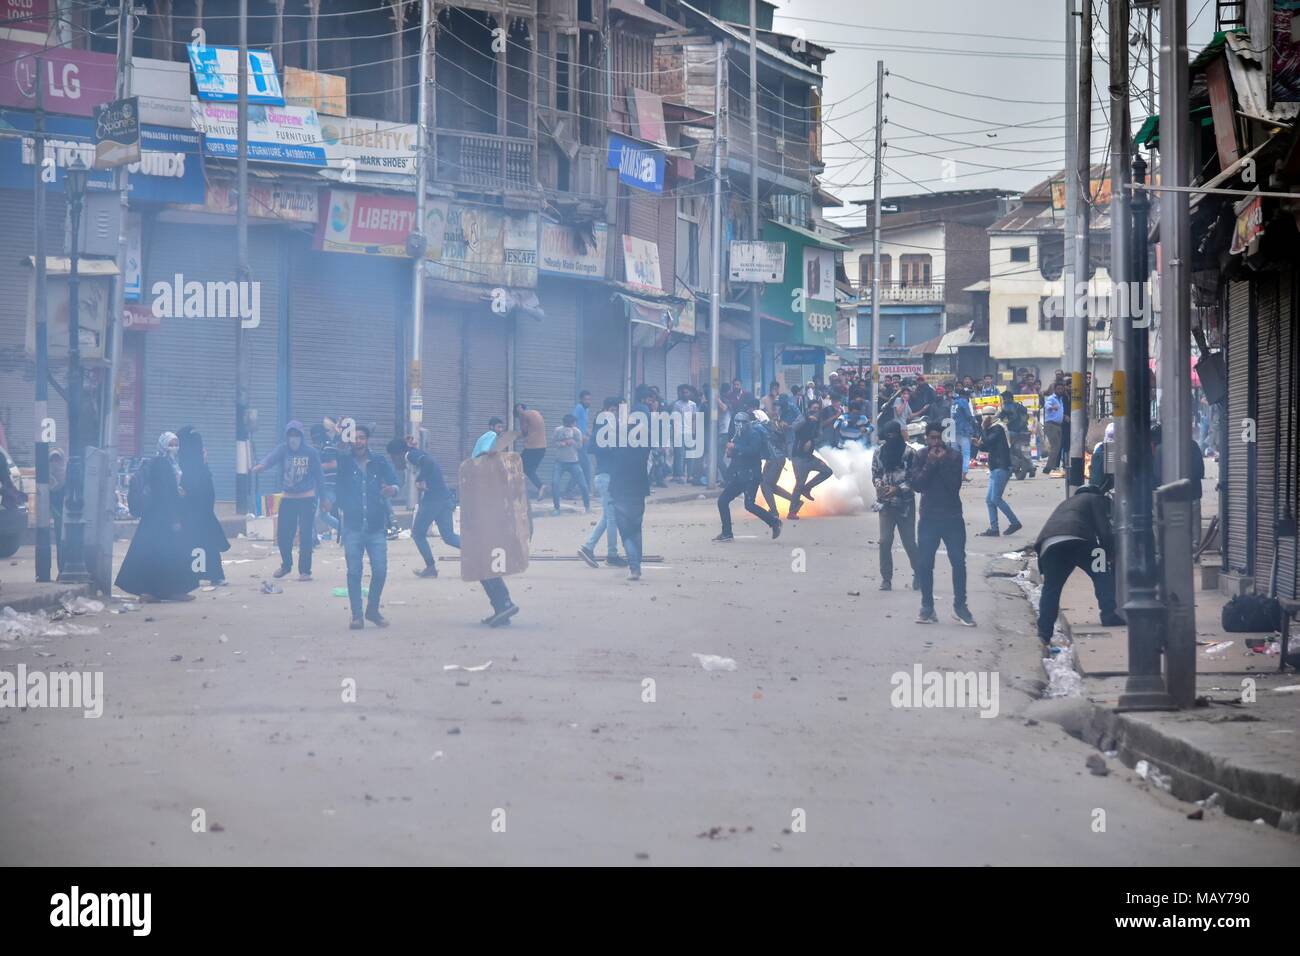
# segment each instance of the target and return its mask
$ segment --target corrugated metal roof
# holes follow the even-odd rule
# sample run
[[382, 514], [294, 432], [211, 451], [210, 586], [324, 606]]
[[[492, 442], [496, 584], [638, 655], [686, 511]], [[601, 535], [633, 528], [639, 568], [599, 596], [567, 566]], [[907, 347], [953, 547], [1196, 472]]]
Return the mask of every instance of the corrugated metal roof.
[[[818, 80], [823, 79], [823, 75], [812, 67], [759, 40], [757, 44], [757, 52], [785, 66], [799, 70]], [[710, 15], [683, 1], [681, 7], [701, 17], [721, 32], [748, 48], [749, 41], [747, 33]]]
[[1300, 102], [1278, 102], [1270, 109], [1269, 99], [1268, 76], [1259, 53], [1251, 46], [1250, 37], [1243, 31], [1225, 34], [1226, 46], [1225, 54], [1241, 111], [1254, 118], [1265, 121], [1291, 121], [1300, 115]]

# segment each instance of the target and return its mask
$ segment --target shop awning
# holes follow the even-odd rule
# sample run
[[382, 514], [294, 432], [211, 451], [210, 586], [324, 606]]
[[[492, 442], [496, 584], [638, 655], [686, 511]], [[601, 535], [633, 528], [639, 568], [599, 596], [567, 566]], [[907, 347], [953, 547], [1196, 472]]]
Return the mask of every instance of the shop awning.
[[540, 321], [546, 318], [535, 290], [511, 287], [491, 286], [469, 283], [461, 283], [429, 277], [426, 272], [425, 285], [426, 293], [436, 301], [444, 301], [483, 308], [493, 314], [503, 318], [516, 313]]
[[[118, 276], [119, 272], [116, 265], [112, 260], [79, 258], [77, 272], [78, 277], [89, 277]], [[71, 261], [69, 257], [47, 256], [45, 260], [46, 264], [46, 275], [51, 276], [66, 276], [71, 274]], [[30, 267], [34, 269], [36, 262], [34, 256], [26, 256], [20, 260]]]
[[628, 318], [630, 322], [652, 326], [667, 332], [677, 331], [685, 302], [674, 299], [659, 300], [637, 296], [622, 292], [615, 292], [613, 297], [622, 301]]
[[914, 356], [951, 354], [958, 348], [971, 344], [974, 335], [973, 321], [911, 348], [909, 352]]
[[819, 247], [831, 250], [844, 252], [851, 251], [851, 247], [825, 236], [806, 229], [776, 220], [768, 219], [769, 224], [792, 233], [804, 239], [806, 243], [810, 243]]

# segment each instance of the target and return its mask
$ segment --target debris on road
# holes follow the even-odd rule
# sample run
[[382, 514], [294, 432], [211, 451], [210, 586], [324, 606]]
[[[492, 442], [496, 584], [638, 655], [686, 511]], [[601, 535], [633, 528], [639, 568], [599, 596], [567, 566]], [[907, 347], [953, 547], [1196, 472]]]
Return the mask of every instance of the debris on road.
[[738, 668], [735, 659], [709, 654], [694, 653], [691, 655], [698, 659], [702, 667], [707, 671], [723, 670], [724, 671], [734, 671]]
[[82, 596], [78, 596], [72, 599], [65, 599], [61, 602], [64, 610], [73, 615], [81, 615], [89, 613], [100, 613], [106, 608], [103, 602]]
[[265, 594], [276, 594], [283, 593], [283, 589], [284, 588], [269, 581], [262, 581], [261, 592]]
[[448, 664], [443, 666], [444, 672], [457, 670], [469, 672], [478, 672], [485, 671], [492, 666], [493, 661], [490, 660], [483, 664], [471, 666], [464, 666], [457, 664]]
[[1139, 760], [1133, 769], [1142, 778], [1158, 789], [1169, 793], [1172, 788], [1172, 778], [1147, 760]]
[[1110, 773], [1109, 769], [1104, 758], [1098, 754], [1092, 754], [1087, 757], [1086, 761], [1086, 765], [1092, 775], [1101, 776], [1105, 776]]

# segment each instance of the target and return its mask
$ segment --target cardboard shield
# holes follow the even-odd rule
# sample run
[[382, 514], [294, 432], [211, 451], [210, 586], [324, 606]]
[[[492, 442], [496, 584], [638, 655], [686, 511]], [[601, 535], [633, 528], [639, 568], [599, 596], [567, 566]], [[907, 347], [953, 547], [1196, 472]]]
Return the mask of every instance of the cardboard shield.
[[529, 564], [529, 507], [526, 481], [520, 456], [513, 452], [492, 452], [462, 462], [459, 472], [461, 519], [461, 577], [468, 582], [521, 573]]

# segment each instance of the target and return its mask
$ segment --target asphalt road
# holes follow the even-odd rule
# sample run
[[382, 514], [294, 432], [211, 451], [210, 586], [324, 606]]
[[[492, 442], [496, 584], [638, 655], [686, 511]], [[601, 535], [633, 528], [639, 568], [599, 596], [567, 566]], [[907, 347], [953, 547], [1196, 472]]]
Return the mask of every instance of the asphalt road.
[[[1273, 865], [1300, 862], [1300, 839], [1226, 817], [1190, 821], [1187, 807], [1151, 790], [1113, 760], [1110, 776], [1091, 776], [1084, 764], [1092, 750], [1049, 723], [1028, 724], [1021, 714], [1041, 673], [1027, 602], [992, 590], [980, 573], [987, 558], [1016, 542], [970, 537], [971, 607], [980, 626], [971, 630], [952, 623], [947, 568], [940, 554], [938, 627], [913, 624], [919, 600], [911, 590], [876, 591], [876, 516], [869, 514], [790, 523], [778, 542], [737, 506], [736, 542], [719, 545], [713, 500], [649, 506], [646, 549], [665, 558], [632, 584], [623, 571], [540, 557], [572, 555], [591, 519], [579, 514], [537, 521], [533, 566], [509, 583], [522, 612], [508, 629], [481, 628], [488, 602], [447, 563], [437, 581], [414, 578], [418, 560], [410, 541], [390, 542], [389, 629], [349, 632], [340, 549], [323, 545], [311, 584], [286, 578], [278, 595], [258, 591], [277, 563], [270, 548], [240, 540], [231, 552], [231, 588], [199, 593], [197, 601], [77, 618], [100, 633], [16, 643], [0, 652], [0, 668], [103, 670], [104, 716], [52, 709], [0, 712], [0, 864], [824, 864]], [[985, 719], [973, 708], [895, 708], [891, 675], [922, 670], [998, 673], [998, 714]], [[1030, 539], [1060, 491], [1041, 477], [1010, 489]], [[965, 491], [969, 531], [984, 528], [982, 473]], [[735, 671], [705, 671], [693, 653], [733, 657]], [[486, 672], [444, 671], [490, 662]], [[355, 702], [344, 701], [346, 681], [355, 681]]]

